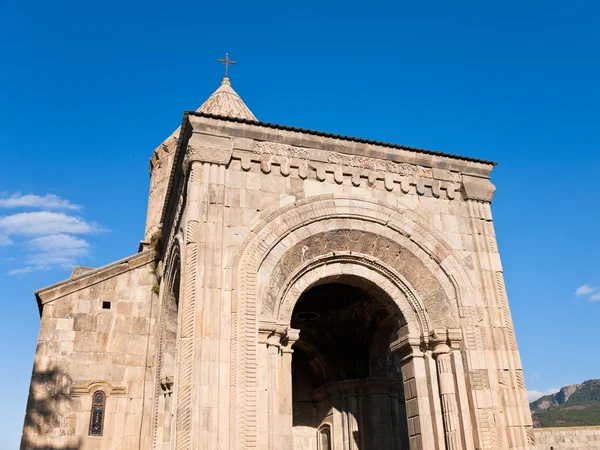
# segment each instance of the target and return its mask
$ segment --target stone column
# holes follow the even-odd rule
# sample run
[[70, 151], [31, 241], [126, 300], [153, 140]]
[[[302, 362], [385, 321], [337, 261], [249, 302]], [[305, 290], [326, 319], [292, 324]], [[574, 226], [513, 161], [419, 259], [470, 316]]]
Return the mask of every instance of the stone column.
[[405, 336], [391, 343], [391, 351], [395, 353], [400, 357], [402, 364], [402, 373], [404, 386], [410, 450], [425, 450], [440, 448], [436, 443], [436, 435], [434, 431], [430, 396], [428, 387], [429, 383], [425, 361], [426, 354], [421, 349], [421, 339]]
[[278, 440], [279, 446], [282, 450], [293, 448], [293, 409], [292, 386], [292, 355], [293, 351], [292, 347], [299, 337], [300, 330], [287, 328], [280, 341], [281, 355], [281, 359], [279, 369], [279, 408], [280, 420], [277, 428], [280, 432]]
[[451, 357], [451, 348], [443, 341], [434, 343], [433, 356], [436, 361], [439, 386], [439, 392], [441, 400], [443, 421], [446, 446], [448, 450], [458, 450], [462, 449], [459, 419]]

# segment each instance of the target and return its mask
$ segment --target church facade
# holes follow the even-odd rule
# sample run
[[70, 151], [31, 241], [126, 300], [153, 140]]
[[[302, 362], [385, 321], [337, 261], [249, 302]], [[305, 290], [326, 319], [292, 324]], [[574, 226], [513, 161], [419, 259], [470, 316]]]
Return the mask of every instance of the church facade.
[[36, 292], [41, 321], [21, 449], [158, 449], [382, 450], [419, 449], [532, 449], [535, 441], [522, 371], [490, 209], [495, 189], [489, 178], [494, 162], [290, 127], [258, 121], [231, 87], [227, 76], [220, 87], [197, 111], [184, 113], [181, 127], [155, 150], [150, 162], [151, 182], [145, 238], [136, 254], [99, 269], [77, 268], [70, 279]]

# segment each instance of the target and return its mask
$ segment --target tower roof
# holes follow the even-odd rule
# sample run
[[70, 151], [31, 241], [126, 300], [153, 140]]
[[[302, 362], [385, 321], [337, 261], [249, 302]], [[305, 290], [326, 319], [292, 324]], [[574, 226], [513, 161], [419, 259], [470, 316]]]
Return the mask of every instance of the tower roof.
[[228, 77], [224, 76], [221, 85], [196, 111], [197, 112], [242, 119], [256, 121], [257, 119], [245, 104], [238, 94], [232, 88]]

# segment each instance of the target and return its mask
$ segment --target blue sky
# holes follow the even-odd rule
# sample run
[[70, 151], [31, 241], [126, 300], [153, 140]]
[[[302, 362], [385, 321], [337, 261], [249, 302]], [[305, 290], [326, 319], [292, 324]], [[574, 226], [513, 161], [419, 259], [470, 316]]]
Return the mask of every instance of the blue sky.
[[97, 267], [134, 253], [143, 235], [149, 176], [147, 163], [153, 149], [180, 124], [183, 110], [197, 108], [220, 83], [223, 67], [215, 61], [226, 52], [239, 63], [230, 70], [233, 86], [260, 120], [497, 160], [492, 179], [498, 189], [492, 208], [528, 390], [539, 392], [600, 376], [600, 358], [596, 357], [600, 308], [598, 168], [600, 164], [600, 5], [594, 1], [412, 2], [193, 2], [111, 1], [97, 2], [0, 0], [0, 283], [0, 356], [4, 369], [0, 375], [5, 391], [0, 410], [0, 450], [18, 447], [39, 323], [33, 291], [68, 277], [73, 264]]

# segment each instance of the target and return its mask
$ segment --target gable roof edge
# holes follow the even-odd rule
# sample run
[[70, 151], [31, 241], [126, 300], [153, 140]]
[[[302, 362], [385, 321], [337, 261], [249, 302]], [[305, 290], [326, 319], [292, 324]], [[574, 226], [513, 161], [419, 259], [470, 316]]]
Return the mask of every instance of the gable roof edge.
[[39, 312], [41, 317], [43, 310], [43, 306], [48, 303], [52, 302], [65, 296], [124, 273], [152, 262], [157, 258], [157, 253], [153, 250], [147, 250], [127, 257], [99, 268], [90, 271], [70, 279], [65, 280], [38, 290], [34, 292], [38, 306]]

